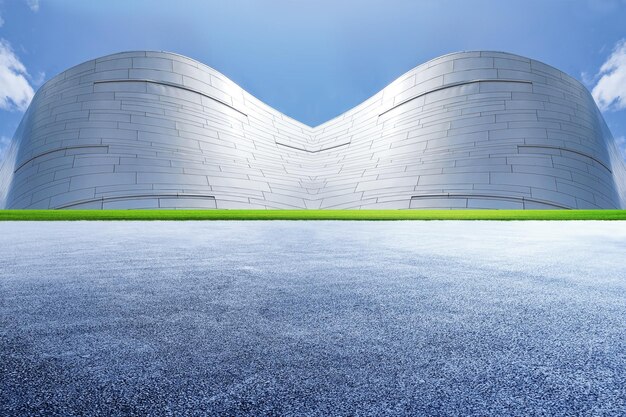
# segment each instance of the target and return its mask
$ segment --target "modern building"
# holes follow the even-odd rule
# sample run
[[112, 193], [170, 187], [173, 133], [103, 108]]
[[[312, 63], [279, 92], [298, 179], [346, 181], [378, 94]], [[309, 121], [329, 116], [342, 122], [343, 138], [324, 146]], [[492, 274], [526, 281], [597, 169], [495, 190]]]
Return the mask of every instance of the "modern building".
[[309, 127], [271, 108], [210, 67], [186, 57], [171, 53], [142, 51], [120, 53], [85, 62], [54, 77], [39, 89], [20, 125], [2, 169], [0, 201], [6, 208], [94, 209], [125, 208], [499, 208], [515, 209], [582, 208], [626, 208], [626, 169], [616, 144], [589, 92], [579, 81], [544, 63], [507, 53], [478, 51], [448, 54], [416, 67], [355, 108], [319, 126]]

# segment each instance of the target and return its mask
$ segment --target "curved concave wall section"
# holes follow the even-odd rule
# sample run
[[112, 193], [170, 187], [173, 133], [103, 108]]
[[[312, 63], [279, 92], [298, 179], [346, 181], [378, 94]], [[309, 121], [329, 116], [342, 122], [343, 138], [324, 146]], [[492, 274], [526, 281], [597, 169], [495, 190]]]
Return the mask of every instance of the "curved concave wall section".
[[317, 127], [306, 126], [265, 105], [218, 72], [194, 60], [167, 52], [129, 52], [111, 55], [83, 63], [51, 79], [38, 91], [16, 134], [2, 170], [3, 201], [6, 208], [523, 208], [617, 208], [626, 206], [626, 170], [613, 139], [587, 90], [575, 79], [543, 63], [514, 55], [495, 52], [464, 52], [447, 55], [418, 66], [357, 107]]

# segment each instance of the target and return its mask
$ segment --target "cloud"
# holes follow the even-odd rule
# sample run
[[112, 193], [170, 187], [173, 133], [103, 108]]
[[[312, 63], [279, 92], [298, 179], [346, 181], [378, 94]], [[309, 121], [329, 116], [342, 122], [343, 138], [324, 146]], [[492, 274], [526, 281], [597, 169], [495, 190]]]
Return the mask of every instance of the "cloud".
[[592, 94], [601, 111], [612, 110], [618, 110], [626, 108], [626, 39], [622, 39], [616, 45], [611, 54], [601, 67], [597, 76], [598, 81], [592, 91]]
[[583, 72], [580, 73], [580, 77], [583, 83], [584, 84], [588, 87], [592, 87], [595, 81], [595, 78], [588, 73], [583, 71]]
[[45, 80], [46, 74], [45, 72], [41, 71], [39, 72], [38, 72], [37, 76], [31, 77], [32, 83], [34, 86], [38, 86], [42, 85]]
[[26, 2], [29, 8], [34, 12], [38, 12], [40, 7], [39, 0], [26, 0]]
[[29, 81], [30, 77], [25, 67], [19, 59], [14, 53], [9, 43], [5, 39], [0, 39], [0, 109], [25, 111], [34, 95], [34, 91]]

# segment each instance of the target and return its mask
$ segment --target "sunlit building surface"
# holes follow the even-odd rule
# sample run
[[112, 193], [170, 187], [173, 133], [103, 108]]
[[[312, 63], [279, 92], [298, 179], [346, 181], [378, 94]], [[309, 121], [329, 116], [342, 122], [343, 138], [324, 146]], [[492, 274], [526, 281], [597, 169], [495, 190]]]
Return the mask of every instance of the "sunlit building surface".
[[484, 208], [529, 209], [576, 208], [626, 208], [626, 169], [614, 140], [590, 94], [580, 82], [557, 69], [531, 59], [501, 52], [463, 52], [442, 56], [412, 69], [362, 104], [316, 127], [307, 126], [269, 107], [218, 72], [200, 62], [172, 53], [139, 51], [114, 54], [80, 64], [49, 80], [36, 94], [17, 131], [0, 173], [0, 205], [9, 208], [80, 209], [147, 208], [351, 208], [355, 209]]

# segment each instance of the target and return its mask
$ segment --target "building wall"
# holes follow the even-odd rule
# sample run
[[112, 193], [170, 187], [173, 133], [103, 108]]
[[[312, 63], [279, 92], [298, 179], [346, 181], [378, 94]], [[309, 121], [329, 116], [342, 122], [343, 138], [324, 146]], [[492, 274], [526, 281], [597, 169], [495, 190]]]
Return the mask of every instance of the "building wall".
[[440, 57], [412, 69], [365, 102], [318, 127], [309, 127], [272, 109], [211, 68], [181, 55], [159, 52], [125, 52], [82, 63], [52, 78], [38, 91], [15, 136], [13, 147], [3, 169], [7, 191], [4, 198], [6, 208], [449, 208], [626, 208], [626, 169], [610, 133], [588, 91], [577, 80], [541, 62], [500, 52], [461, 52]]

